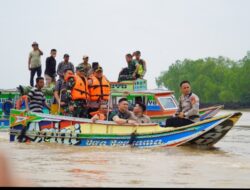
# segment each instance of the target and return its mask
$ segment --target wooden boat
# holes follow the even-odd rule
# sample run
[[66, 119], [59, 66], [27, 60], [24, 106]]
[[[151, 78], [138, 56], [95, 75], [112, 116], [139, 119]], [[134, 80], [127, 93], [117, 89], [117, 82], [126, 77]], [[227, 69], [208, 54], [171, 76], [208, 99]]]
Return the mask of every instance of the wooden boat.
[[242, 114], [240, 112], [211, 118], [189, 125], [177, 128], [171, 127], [165, 128], [156, 123], [148, 124], [143, 124], [138, 126], [130, 125], [117, 125], [116, 123], [108, 121], [101, 121], [93, 123], [88, 119], [81, 119], [72, 117], [58, 116], [47, 114], [21, 111], [12, 109], [10, 116], [10, 141], [27, 142], [36, 142], [57, 143], [82, 146], [129, 146], [141, 148], [154, 147], [173, 147], [187, 144], [204, 144], [211, 146], [222, 138], [235, 124]]

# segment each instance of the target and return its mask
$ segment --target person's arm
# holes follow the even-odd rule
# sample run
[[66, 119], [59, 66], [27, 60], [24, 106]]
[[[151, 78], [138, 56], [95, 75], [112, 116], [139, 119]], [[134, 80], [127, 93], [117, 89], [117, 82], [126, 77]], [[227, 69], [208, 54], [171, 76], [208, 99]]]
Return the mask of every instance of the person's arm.
[[60, 72], [61, 68], [61, 65], [63, 64], [59, 63], [57, 69], [57, 75], [61, 76], [62, 73], [60, 73], [61, 71]]
[[146, 63], [147, 62], [143, 61], [144, 62], [143, 67], [143, 72], [142, 76], [144, 77], [147, 70]]
[[54, 96], [58, 104], [60, 104], [59, 91], [55, 90], [54, 92]]
[[179, 101], [178, 108], [175, 114], [175, 116], [179, 116], [180, 112], [181, 114], [182, 109], [181, 106], [182, 108], [181, 103], [181, 97], [179, 97]]
[[26, 111], [29, 111], [29, 106], [28, 101], [29, 103], [29, 98], [28, 95], [25, 99], [25, 107]]
[[137, 122], [137, 118], [134, 114], [134, 113], [130, 111], [130, 117], [128, 119], [128, 123], [131, 124], [139, 124]]
[[40, 54], [40, 56], [44, 54], [43, 53], [38, 46], [38, 50]]
[[73, 73], [75, 73], [75, 69], [73, 63], [72, 64], [71, 62], [72, 66]]
[[133, 72], [132, 76], [135, 78], [137, 73], [138, 73], [139, 68], [139, 64], [137, 62], [135, 66], [136, 66], [136, 68], [134, 72]]
[[199, 115], [199, 98], [196, 96], [193, 95], [190, 97], [191, 101], [192, 108], [186, 112], [184, 113], [184, 117], [186, 118], [190, 118], [188, 117], [195, 115]]
[[125, 124], [129, 122], [129, 120], [124, 119], [120, 118], [116, 115], [111, 119], [114, 121], [118, 124], [120, 125]]
[[30, 52], [28, 60], [28, 69], [31, 70], [30, 63], [31, 65], [31, 58], [32, 56]]
[[98, 114], [95, 114], [91, 119], [91, 120], [94, 124], [96, 121], [97, 120], [99, 120], [99, 118]]

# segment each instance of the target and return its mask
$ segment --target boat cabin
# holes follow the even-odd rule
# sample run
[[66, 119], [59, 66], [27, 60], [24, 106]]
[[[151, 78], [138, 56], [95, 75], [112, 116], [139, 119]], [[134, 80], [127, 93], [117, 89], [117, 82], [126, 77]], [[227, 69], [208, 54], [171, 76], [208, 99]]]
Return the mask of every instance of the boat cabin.
[[134, 81], [112, 82], [111, 83], [111, 99], [113, 107], [113, 109], [117, 109], [119, 99], [125, 97], [128, 99], [130, 111], [135, 106], [136, 102], [143, 102], [146, 106], [146, 110], [145, 114], [149, 116], [154, 122], [163, 122], [167, 119], [166, 118], [171, 116], [176, 112], [178, 108], [178, 104], [174, 95], [174, 92], [172, 91], [167, 90], [163, 89], [156, 89], [148, 90], [147, 87], [147, 81], [142, 79], [138, 79]]

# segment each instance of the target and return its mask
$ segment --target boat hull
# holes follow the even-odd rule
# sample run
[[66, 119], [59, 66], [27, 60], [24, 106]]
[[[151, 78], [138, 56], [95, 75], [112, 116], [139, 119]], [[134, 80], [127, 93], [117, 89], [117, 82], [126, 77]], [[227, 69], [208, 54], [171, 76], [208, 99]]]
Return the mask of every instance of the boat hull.
[[227, 115], [202, 121], [191, 125], [177, 128], [165, 128], [161, 127], [157, 124], [145, 124], [137, 126], [125, 125], [118, 125], [113, 122], [104, 121], [96, 123], [91, 123], [91, 121], [87, 119], [83, 119], [45, 114], [41, 114], [16, 110], [11, 110], [10, 123], [10, 141], [27, 142], [36, 142], [57, 143], [70, 145], [85, 146], [85, 147], [92, 146], [121, 146], [123, 147], [128, 146], [141, 148], [158, 147], [173, 147], [182, 145], [191, 141], [211, 130], [225, 121], [230, 119], [234, 115]]

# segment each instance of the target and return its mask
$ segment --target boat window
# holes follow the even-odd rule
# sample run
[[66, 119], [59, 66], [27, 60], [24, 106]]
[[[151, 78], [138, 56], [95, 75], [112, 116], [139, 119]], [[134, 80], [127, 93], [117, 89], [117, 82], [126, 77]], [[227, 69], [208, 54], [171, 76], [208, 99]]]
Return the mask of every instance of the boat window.
[[177, 106], [175, 102], [172, 97], [158, 97], [158, 99], [160, 103], [165, 110], [170, 109], [177, 108]]

